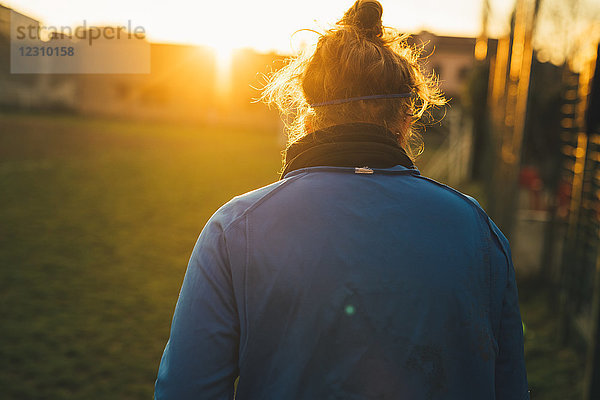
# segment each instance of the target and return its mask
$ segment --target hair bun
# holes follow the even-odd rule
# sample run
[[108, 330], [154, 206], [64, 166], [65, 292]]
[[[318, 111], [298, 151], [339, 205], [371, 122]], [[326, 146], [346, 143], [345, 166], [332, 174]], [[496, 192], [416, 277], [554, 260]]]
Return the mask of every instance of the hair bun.
[[342, 19], [338, 21], [338, 25], [356, 27], [367, 37], [378, 37], [382, 36], [382, 25], [381, 18], [383, 11], [382, 5], [376, 0], [357, 0], [352, 7], [347, 10]]
[[374, 28], [381, 24], [381, 18], [383, 11], [382, 5], [378, 1], [374, 0], [358, 0], [354, 6], [356, 9], [356, 23], [360, 28], [365, 29], [369, 29]]

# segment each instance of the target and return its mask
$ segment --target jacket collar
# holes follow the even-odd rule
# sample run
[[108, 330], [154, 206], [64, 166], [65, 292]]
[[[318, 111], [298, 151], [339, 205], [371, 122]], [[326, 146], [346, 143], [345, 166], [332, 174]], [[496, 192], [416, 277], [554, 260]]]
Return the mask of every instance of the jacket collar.
[[383, 126], [369, 123], [349, 123], [329, 127], [309, 133], [289, 146], [285, 152], [285, 165], [281, 174], [281, 179], [291, 171], [311, 167], [327, 166], [332, 167], [352, 167], [389, 168], [399, 165], [409, 169], [417, 169], [402, 147], [398, 144], [397, 135]]

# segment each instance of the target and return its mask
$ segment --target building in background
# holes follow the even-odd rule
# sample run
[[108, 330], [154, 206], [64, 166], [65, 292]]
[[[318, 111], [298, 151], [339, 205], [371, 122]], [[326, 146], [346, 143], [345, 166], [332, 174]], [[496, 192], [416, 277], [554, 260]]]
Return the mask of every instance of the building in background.
[[[150, 119], [201, 119], [215, 110], [215, 81], [216, 71], [214, 51], [207, 47], [185, 45], [152, 43], [150, 53], [150, 74], [24, 74], [10, 73], [10, 27], [11, 17], [19, 19], [19, 25], [40, 27], [39, 21], [0, 5], [0, 108], [9, 109], [38, 110], [64, 110], [88, 115]], [[48, 40], [61, 40], [70, 40], [69, 36], [53, 34]], [[118, 38], [102, 44], [118, 46]]]
[[33, 109], [48, 106], [52, 96], [51, 83], [46, 75], [38, 74], [11, 74], [10, 57], [10, 28], [11, 18], [18, 21], [21, 26], [31, 26], [36, 28], [40, 26], [40, 22], [23, 14], [17, 12], [9, 8], [0, 5], [0, 107], [8, 108], [27, 109]]
[[74, 77], [77, 83], [77, 103], [74, 110], [85, 115], [94, 115], [148, 119], [173, 120], [183, 119], [192, 120], [201, 120], [207, 115], [215, 111], [215, 55], [211, 48], [185, 45], [151, 43], [151, 58], [150, 74], [81, 74]]
[[[417, 45], [424, 45], [424, 51], [422, 55], [424, 58], [424, 66], [431, 74], [432, 70], [439, 78], [441, 88], [449, 99], [460, 99], [464, 87], [468, 79], [475, 62], [474, 52], [475, 53], [476, 38], [443, 36], [439, 36], [427, 31], [423, 31], [411, 37], [410, 42]], [[490, 39], [488, 42], [488, 52], [494, 55], [497, 44], [497, 39]]]

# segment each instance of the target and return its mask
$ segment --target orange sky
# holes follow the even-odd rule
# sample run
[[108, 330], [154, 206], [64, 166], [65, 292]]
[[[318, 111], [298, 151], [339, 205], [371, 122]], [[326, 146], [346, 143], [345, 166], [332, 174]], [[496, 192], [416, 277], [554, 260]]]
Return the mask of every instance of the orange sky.
[[[112, 24], [125, 25], [129, 20], [136, 26], [143, 26], [151, 40], [156, 41], [200, 44], [213, 46], [225, 51], [239, 47], [252, 47], [261, 51], [274, 50], [289, 53], [297, 49], [304, 33], [289, 39], [295, 30], [304, 28], [319, 29], [338, 19], [354, 0], [305, 0], [299, 1], [269, 0], [226, 0], [199, 2], [184, 0], [157, 1], [151, 0], [0, 0], [2, 4], [41, 20], [43, 24], [55, 26], [67, 25], [74, 26], [81, 25], [84, 19], [88, 25]], [[476, 36], [480, 29], [482, 0], [421, 0], [417, 1], [397, 0], [380, 0], [384, 8], [383, 21], [385, 25], [393, 26], [409, 32], [418, 32], [424, 28], [441, 34]], [[490, 0], [495, 16], [492, 29], [499, 32], [508, 28], [507, 16], [515, 0]]]

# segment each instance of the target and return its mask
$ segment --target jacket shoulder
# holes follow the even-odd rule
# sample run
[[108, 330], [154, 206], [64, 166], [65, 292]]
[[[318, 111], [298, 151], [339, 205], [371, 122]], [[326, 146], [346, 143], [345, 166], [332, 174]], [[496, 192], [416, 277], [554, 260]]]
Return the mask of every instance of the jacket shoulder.
[[489, 229], [490, 234], [499, 244], [503, 252], [510, 258], [510, 248], [508, 240], [498, 227], [493, 221], [475, 198], [456, 189], [427, 177], [419, 175], [418, 178], [428, 181], [431, 183], [461, 199], [465, 202], [465, 204], [472, 208], [480, 220], [487, 229]]
[[303, 174], [277, 181], [267, 185], [248, 192], [234, 197], [218, 209], [208, 221], [218, 223], [223, 231], [227, 230], [231, 226], [241, 219], [255, 208], [286, 186], [292, 181], [298, 179]]
[[452, 187], [425, 176], [417, 175], [416, 178], [430, 183], [434, 187], [436, 187], [443, 192], [447, 193], [447, 195], [452, 197], [463, 203], [463, 205], [473, 209], [479, 217], [486, 219], [489, 218], [487, 214], [483, 209], [477, 200], [471, 196], [461, 192], [458, 190]]

